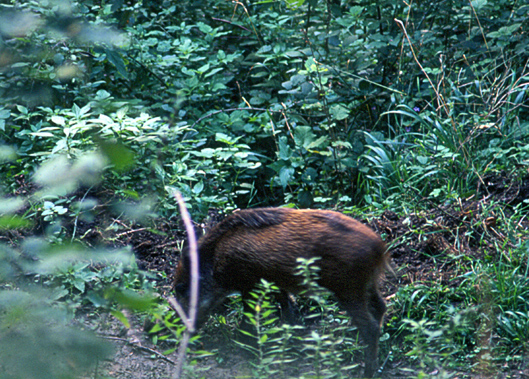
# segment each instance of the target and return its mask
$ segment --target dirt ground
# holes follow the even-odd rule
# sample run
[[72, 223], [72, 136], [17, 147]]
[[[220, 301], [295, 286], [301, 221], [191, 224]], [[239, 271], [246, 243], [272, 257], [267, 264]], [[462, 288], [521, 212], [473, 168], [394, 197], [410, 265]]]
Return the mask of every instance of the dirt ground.
[[[483, 177], [480, 190], [481, 197], [474, 197], [442, 206], [433, 205], [426, 201], [407, 217], [401, 217], [390, 211], [386, 211], [378, 218], [366, 222], [385, 239], [390, 247], [395, 275], [388, 275], [383, 287], [384, 296], [390, 301], [399, 287], [418, 282], [437, 283], [449, 286], [458, 286], [458, 281], [448, 260], [438, 259], [446, 255], [474, 257], [481, 260], [488, 251], [496, 251], [494, 243], [510, 243], [496, 227], [503, 222], [502, 218], [509, 217], [510, 209], [529, 197], [529, 176], [515, 182], [506, 174]], [[157, 274], [157, 287], [161, 293], [170, 293], [170, 279], [178, 258], [180, 243], [186, 238], [180, 220], [157, 220], [154, 227], [144, 227], [113, 220], [123, 226], [119, 232], [109, 231], [97, 218], [91, 223], [80, 223], [76, 225], [78, 235], [83, 235], [86, 243], [95, 245], [112, 240], [115, 246], [132, 246], [139, 268]], [[171, 378], [174, 372], [175, 352], [165, 357], [161, 352], [170, 346], [153, 344], [140, 317], [130, 314], [131, 328], [127, 329], [110, 315], [102, 319], [86, 317], [86, 323], [98, 326], [97, 332], [101, 337], [112, 341], [115, 347], [115, 357], [100, 364], [89, 377], [94, 378], [108, 377], [121, 379], [128, 378]], [[214, 356], [199, 359], [195, 369], [207, 378], [250, 378], [251, 374], [248, 363], [249, 354], [212, 333], [207, 333], [202, 341], [204, 350], [212, 349], [218, 353]], [[393, 361], [384, 367], [383, 377], [392, 378], [406, 377], [405, 369], [410, 367], [407, 362]], [[502, 377], [518, 379], [529, 378], [529, 367], [519, 367]], [[526, 218], [520, 228], [529, 228], [529, 222]], [[459, 246], [455, 248], [455, 235], [458, 236]], [[493, 206], [495, 203], [501, 208], [501, 212]]]

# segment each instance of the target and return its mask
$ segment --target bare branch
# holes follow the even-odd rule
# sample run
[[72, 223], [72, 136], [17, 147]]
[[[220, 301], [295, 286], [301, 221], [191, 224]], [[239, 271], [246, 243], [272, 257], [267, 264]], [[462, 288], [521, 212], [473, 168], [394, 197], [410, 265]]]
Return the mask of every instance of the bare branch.
[[178, 379], [181, 377], [186, 356], [187, 349], [191, 335], [195, 330], [195, 326], [198, 301], [199, 267], [199, 263], [196, 236], [191, 220], [181, 193], [177, 191], [174, 195], [178, 203], [182, 219], [184, 223], [188, 236], [191, 272], [191, 293], [189, 305], [189, 315], [186, 314], [182, 306], [173, 298], [169, 299], [169, 302], [174, 309], [176, 309], [186, 326], [186, 330], [184, 334], [178, 350], [176, 367], [173, 378]]

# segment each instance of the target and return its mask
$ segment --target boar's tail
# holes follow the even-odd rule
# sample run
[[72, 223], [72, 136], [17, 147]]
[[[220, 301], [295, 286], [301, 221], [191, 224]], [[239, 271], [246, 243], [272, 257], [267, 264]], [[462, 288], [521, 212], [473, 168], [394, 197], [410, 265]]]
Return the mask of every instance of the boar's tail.
[[290, 209], [272, 208], [256, 208], [254, 209], [241, 210], [232, 214], [211, 229], [199, 242], [199, 250], [202, 257], [208, 256], [213, 254], [216, 242], [221, 238], [230, 230], [240, 227], [256, 229], [280, 224], [286, 220], [286, 216]]
[[381, 265], [378, 270], [378, 276], [381, 277], [385, 272], [389, 272], [390, 273], [394, 276], [396, 275], [392, 265], [391, 259], [391, 255], [385, 244], [383, 244], [383, 260]]

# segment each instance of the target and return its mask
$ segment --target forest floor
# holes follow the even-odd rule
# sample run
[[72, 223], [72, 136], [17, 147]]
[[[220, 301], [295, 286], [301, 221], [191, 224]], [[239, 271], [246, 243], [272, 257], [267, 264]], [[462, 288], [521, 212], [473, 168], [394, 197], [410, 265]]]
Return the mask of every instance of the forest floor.
[[[522, 180], [514, 181], [506, 174], [483, 177], [480, 192], [488, 194], [480, 198], [473, 197], [444, 206], [426, 204], [403, 218], [390, 211], [386, 211], [379, 217], [369, 221], [361, 220], [369, 225], [385, 239], [390, 247], [395, 275], [388, 274], [383, 286], [383, 293], [389, 304], [398, 288], [415, 283], [438, 283], [444, 286], [459, 286], [461, 275], [454, 273], [454, 259], [442, 259], [447, 256], [455, 257], [464, 256], [479, 260], [497, 250], [495, 246], [509, 245], [509, 241], [495, 226], [502, 224], [502, 218], [509, 217], [510, 209], [529, 197], [529, 175]], [[111, 240], [113, 246], [132, 246], [139, 269], [155, 274], [157, 291], [166, 295], [170, 294], [170, 280], [177, 262], [180, 244], [186, 238], [180, 220], [157, 220], [154, 227], [143, 227], [113, 219], [109, 220], [107, 216], [89, 223], [80, 222], [77, 226], [77, 232], [90, 245], [108, 244]], [[127, 328], [111, 315], [103, 315], [87, 310], [81, 317], [83, 323], [97, 332], [101, 337], [112, 341], [115, 347], [114, 357], [100, 364], [89, 378], [171, 378], [175, 368], [176, 352], [165, 356], [161, 352], [172, 347], [169, 343], [154, 344], [145, 323], [140, 316], [129, 314], [131, 328]], [[215, 355], [196, 359], [195, 368], [197, 377], [218, 378], [251, 378], [250, 354], [230, 341], [225, 332], [215, 333], [215, 327], [210, 325], [200, 340], [199, 350], [213, 351]], [[388, 378], [404, 378], [417, 369], [409, 361], [387, 360], [381, 348], [381, 362], [385, 363], [381, 376]], [[529, 378], [529, 368], [525, 359], [525, 365], [500, 370], [487, 377], [520, 379]], [[478, 374], [466, 373], [454, 373], [454, 377], [483, 377], [483, 373]], [[108, 222], [121, 224], [120, 231], [108, 227]], [[387, 318], [399, 312], [390, 306]], [[529, 220], [525, 219], [520, 227], [529, 229]], [[501, 212], [497, 212], [495, 205], [501, 206]]]
[[[481, 260], [488, 252], [497, 251], [493, 245], [499, 241], [499, 245], [511, 243], [496, 228], [502, 221], [501, 217], [509, 217], [509, 210], [529, 197], [529, 177], [515, 183], [506, 175], [483, 177], [482, 192], [489, 194], [481, 198], [471, 198], [443, 206], [424, 205], [422, 209], [403, 218], [390, 211], [384, 212], [381, 217], [365, 222], [383, 236], [390, 246], [395, 275], [388, 274], [383, 287], [384, 295], [389, 302], [398, 287], [420, 282], [436, 284], [458, 287], [461, 275], [453, 273], [452, 260], [441, 259], [445, 256], [465, 256]], [[126, 330], [118, 321], [104, 323], [105, 327], [99, 327], [99, 333], [113, 340], [116, 348], [116, 356], [99, 368], [112, 378], [170, 378], [174, 370], [175, 353], [166, 357], [159, 353], [167, 347], [154, 346], [139, 318], [131, 317], [132, 327]], [[134, 228], [120, 233], [119, 244], [133, 246], [139, 268], [153, 272], [164, 272], [166, 277], [170, 279], [178, 258], [178, 245], [185, 237], [181, 222], [160, 221], [155, 232], [148, 229]], [[251, 377], [250, 355], [244, 350], [227, 340], [226, 333], [217, 336], [211, 327], [201, 340], [201, 349], [215, 352], [215, 356], [198, 359], [194, 368], [207, 378], [220, 378]], [[410, 362], [392, 360], [383, 368], [382, 377], [399, 378], [409, 376]], [[529, 378], [529, 367], [514, 367], [510, 370], [492, 373], [489, 377], [502, 378]], [[162, 292], [169, 293], [171, 284], [166, 280], [160, 280], [159, 287]], [[454, 377], [483, 377], [483, 373], [476, 374], [468, 373], [454, 373]], [[493, 204], [501, 204], [502, 212], [495, 212]], [[525, 219], [521, 227], [529, 228], [529, 220]], [[387, 317], [391, 317], [391, 312], [398, 312], [390, 307]]]

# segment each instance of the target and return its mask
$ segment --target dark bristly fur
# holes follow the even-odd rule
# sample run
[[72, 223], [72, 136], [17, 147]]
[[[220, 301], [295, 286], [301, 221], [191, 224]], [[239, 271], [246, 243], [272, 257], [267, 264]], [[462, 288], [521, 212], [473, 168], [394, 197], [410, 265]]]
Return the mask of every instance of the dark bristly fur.
[[[366, 353], [365, 375], [371, 377], [377, 368], [378, 343], [381, 325], [386, 308], [384, 300], [380, 295], [378, 284], [380, 277], [388, 266], [389, 256], [384, 243], [376, 233], [361, 223], [338, 212], [319, 210], [296, 210], [284, 208], [263, 208], [244, 210], [234, 213], [218, 224], [199, 240], [198, 247], [200, 269], [198, 327], [229, 293], [240, 292], [245, 298], [261, 279], [273, 282], [282, 290], [279, 299], [283, 309], [288, 309], [288, 293], [300, 292], [300, 278], [295, 275], [298, 258], [318, 257], [319, 275], [319, 284], [334, 293], [343, 308], [347, 310], [367, 346]], [[181, 300], [189, 297], [189, 253], [183, 252], [175, 273], [175, 291]]]

